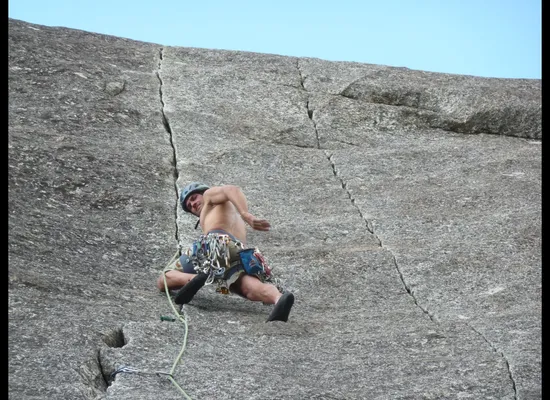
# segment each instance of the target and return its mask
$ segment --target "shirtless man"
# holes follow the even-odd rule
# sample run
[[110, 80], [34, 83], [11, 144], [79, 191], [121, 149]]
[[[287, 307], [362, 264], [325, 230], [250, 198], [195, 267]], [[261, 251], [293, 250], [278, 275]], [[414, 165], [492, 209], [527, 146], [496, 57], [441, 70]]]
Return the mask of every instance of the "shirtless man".
[[[181, 192], [180, 201], [183, 210], [197, 216], [203, 233], [208, 233], [227, 235], [231, 238], [231, 268], [227, 267], [227, 271], [224, 277], [231, 292], [236, 293], [249, 300], [276, 305], [266, 321], [287, 321], [294, 299], [293, 293], [287, 292], [281, 293], [275, 285], [263, 281], [256, 275], [251, 275], [246, 272], [241, 263], [237, 261], [238, 257], [235, 244], [239, 242], [246, 247], [246, 223], [255, 230], [268, 231], [271, 227], [267, 220], [258, 218], [248, 212], [248, 204], [245, 196], [239, 187], [231, 185], [225, 185], [210, 188], [204, 184], [193, 182], [186, 186]], [[162, 273], [157, 282], [157, 286], [160, 291], [165, 291], [165, 278], [168, 289], [180, 289], [174, 298], [177, 304], [185, 304], [189, 302], [200, 288], [204, 285], [208, 276], [202, 272], [197, 274], [192, 264], [184, 254], [174, 264], [174, 269]]]

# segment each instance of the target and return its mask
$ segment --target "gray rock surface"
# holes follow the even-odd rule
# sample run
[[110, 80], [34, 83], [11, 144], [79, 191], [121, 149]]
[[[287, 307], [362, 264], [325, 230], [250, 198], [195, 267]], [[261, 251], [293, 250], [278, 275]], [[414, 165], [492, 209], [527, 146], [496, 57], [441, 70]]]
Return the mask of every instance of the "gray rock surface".
[[[424, 72], [384, 66], [243, 52], [172, 47], [9, 19], [9, 170], [9, 333], [8, 396], [14, 399], [498, 399], [541, 399], [541, 81], [485, 78]], [[177, 202], [179, 189], [193, 179], [212, 185], [231, 183], [243, 187], [251, 212], [272, 222], [271, 232], [249, 231], [249, 244], [259, 247], [296, 301], [288, 322], [264, 323], [271, 306], [218, 294], [208, 285], [181, 311], [186, 318], [162, 322], [160, 316], [178, 317], [180, 311], [154, 283], [171, 258], [197, 238], [194, 217], [183, 213]]]

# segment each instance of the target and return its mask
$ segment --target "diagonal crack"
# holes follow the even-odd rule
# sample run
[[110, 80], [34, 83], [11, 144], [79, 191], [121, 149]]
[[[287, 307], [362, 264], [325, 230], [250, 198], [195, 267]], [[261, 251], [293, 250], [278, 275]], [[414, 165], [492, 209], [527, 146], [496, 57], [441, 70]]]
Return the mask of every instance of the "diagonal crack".
[[[376, 235], [372, 226], [368, 220], [363, 214], [347, 186], [347, 184], [339, 174], [332, 156], [333, 155], [325, 151], [325, 154], [328, 160], [331, 165], [334, 176], [340, 181], [342, 187], [346, 192], [352, 204], [357, 210], [361, 218], [364, 220], [366, 228], [377, 240], [380, 247], [384, 247], [380, 238]], [[430, 319], [432, 322], [437, 323], [436, 317], [425, 309], [419, 304], [418, 300], [414, 294], [414, 291], [406, 281], [402, 272], [400, 269], [396, 259], [392, 254], [394, 264], [401, 281], [406, 291], [412, 298], [416, 306], [420, 308]], [[319, 134], [314, 117], [314, 110], [310, 108], [309, 98], [306, 104], [306, 109], [309, 117], [312, 122], [315, 132], [317, 140], [317, 148], [321, 150]], [[308, 92], [304, 85], [305, 79], [300, 68], [300, 61], [298, 58], [296, 67], [300, 75], [300, 85], [304, 91]], [[355, 82], [359, 80], [359, 79], [349, 84], [345, 90], [340, 93], [340, 95], [344, 95], [343, 93]]]
[[[163, 82], [161, 74], [162, 69], [162, 65], [164, 58], [164, 49], [160, 47], [159, 54], [159, 60], [156, 75], [159, 81], [159, 99], [161, 106], [161, 110], [162, 122], [165, 129], [169, 136], [169, 141], [171, 145], [172, 149], [172, 161], [173, 171], [172, 173], [174, 181], [174, 187], [176, 194], [176, 199], [178, 199], [178, 193], [177, 182], [178, 178], [177, 161], [177, 155], [176, 148], [174, 143], [173, 132], [168, 118], [165, 112], [165, 104], [163, 96]], [[177, 222], [177, 209], [178, 205], [177, 200], [174, 211], [175, 217], [175, 238], [177, 243], [179, 243], [179, 232]]]
[[[374, 231], [374, 229], [357, 204], [349, 189], [347, 184], [339, 174], [332, 156], [329, 152], [325, 151], [327, 158], [331, 165], [334, 176], [340, 181], [342, 187], [346, 192], [352, 204], [357, 210], [360, 216], [364, 221], [367, 229], [377, 240], [381, 248], [384, 247], [383, 243]], [[394, 255], [392, 254], [393, 261], [398, 274], [403, 285], [406, 291], [412, 298], [416, 306], [420, 308], [430, 319], [433, 323], [438, 323], [436, 317], [421, 306], [409, 284], [407, 283]]]
[[398, 273], [404, 287], [407, 292], [412, 298], [416, 306], [422, 310], [430, 319], [433, 323], [438, 323], [438, 321], [434, 314], [429, 312], [429, 311], [420, 305], [414, 293], [414, 290], [407, 283], [400, 268], [394, 255], [392, 253], [392, 258], [396, 269]]
[[482, 337], [485, 342], [489, 345], [494, 352], [498, 354], [504, 359], [512, 385], [514, 392], [514, 399], [518, 400], [517, 388], [515, 379], [509, 362], [503, 351], [502, 351], [497, 348], [487, 339], [485, 335], [469, 323], [468, 322], [468, 326], [475, 332]]
[[[365, 222], [367, 230], [376, 237], [381, 247], [384, 247], [383, 243], [374, 231], [374, 229], [369, 221], [363, 214], [356, 202], [351, 192], [348, 188], [348, 185], [340, 175], [336, 167], [332, 154], [325, 150], [325, 154], [331, 165], [334, 176], [340, 181], [342, 187], [346, 192], [352, 204], [357, 210], [360, 216]], [[434, 323], [439, 324], [437, 317], [422, 306], [421, 306], [416, 297], [413, 289], [407, 282], [394, 255], [392, 254], [393, 263], [403, 285], [407, 293], [410, 295], [413, 300], [415, 305], [423, 311], [430, 319]], [[504, 352], [495, 347], [483, 334], [470, 324], [468, 324], [472, 330], [482, 337], [485, 342], [490, 346], [492, 350], [503, 358], [507, 368], [514, 392], [514, 399], [518, 400], [518, 397], [516, 381], [509, 362]]]
[[364, 220], [367, 230], [376, 237], [380, 246], [383, 247], [383, 245], [380, 239], [374, 232], [372, 227], [368, 220], [362, 213], [351, 193], [347, 186], [346, 182], [340, 176], [333, 160], [333, 156], [329, 152], [325, 151], [327, 158], [331, 165], [334, 176], [340, 181], [342, 188], [346, 191], [347, 195], [350, 200], [352, 204], [357, 210], [361, 218]]

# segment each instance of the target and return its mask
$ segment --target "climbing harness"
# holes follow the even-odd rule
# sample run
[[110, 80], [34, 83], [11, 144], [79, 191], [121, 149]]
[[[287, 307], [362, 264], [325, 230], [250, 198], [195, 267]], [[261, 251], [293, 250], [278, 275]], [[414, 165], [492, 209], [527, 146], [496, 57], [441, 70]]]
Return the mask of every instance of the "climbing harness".
[[[223, 294], [228, 294], [229, 290], [226, 279], [223, 279], [225, 273], [231, 266], [231, 255], [229, 245], [232, 240], [230, 236], [226, 234], [212, 233], [200, 235], [199, 239], [193, 243], [192, 247], [188, 249], [186, 253], [193, 265], [197, 273], [203, 273], [209, 275], [204, 285], [209, 285], [215, 282], [217, 286], [216, 291]], [[239, 241], [234, 241], [235, 247], [242, 249], [244, 245]]]
[[[205, 285], [216, 283], [216, 292], [228, 295], [229, 291], [226, 278], [226, 274], [232, 268], [237, 268], [242, 266], [248, 275], [256, 275], [262, 282], [273, 283], [281, 293], [283, 290], [278, 279], [273, 276], [272, 270], [264, 257], [257, 248], [251, 248], [245, 249], [243, 243], [227, 234], [217, 233], [200, 234], [200, 236], [186, 252], [197, 273], [203, 273], [208, 275]], [[232, 245], [234, 246], [232, 255]]]

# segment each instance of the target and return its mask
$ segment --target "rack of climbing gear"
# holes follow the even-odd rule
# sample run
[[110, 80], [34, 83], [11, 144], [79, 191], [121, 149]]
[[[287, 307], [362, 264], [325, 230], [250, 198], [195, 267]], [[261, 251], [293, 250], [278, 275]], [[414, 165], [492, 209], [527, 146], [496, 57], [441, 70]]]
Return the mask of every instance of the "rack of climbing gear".
[[[202, 234], [185, 253], [192, 262], [197, 273], [203, 273], [208, 275], [205, 285], [216, 283], [216, 291], [223, 294], [228, 294], [229, 290], [224, 275], [228, 269], [237, 265], [242, 265], [248, 274], [255, 275], [259, 277], [262, 282], [273, 283], [281, 293], [283, 289], [278, 279], [273, 276], [272, 270], [267, 263], [265, 257], [261, 254], [257, 248], [245, 249], [242, 242], [231, 237], [230, 235], [221, 233], [210, 233], [206, 234]], [[237, 260], [231, 260], [230, 242], [236, 246], [238, 256]], [[248, 267], [251, 265], [255, 266], [252, 268]]]
[[241, 241], [235, 240], [226, 234], [214, 233], [210, 233], [201, 235], [186, 252], [186, 254], [192, 262], [197, 273], [203, 273], [208, 275], [205, 285], [216, 283], [216, 291], [223, 294], [228, 294], [229, 290], [226, 282], [224, 278], [225, 273], [231, 266], [231, 257], [229, 245], [232, 241], [239, 250], [244, 247]]

